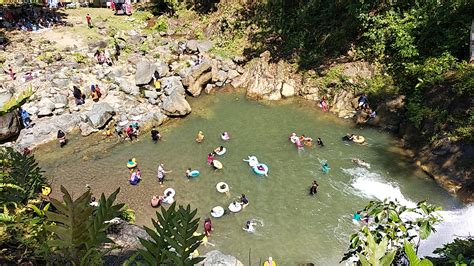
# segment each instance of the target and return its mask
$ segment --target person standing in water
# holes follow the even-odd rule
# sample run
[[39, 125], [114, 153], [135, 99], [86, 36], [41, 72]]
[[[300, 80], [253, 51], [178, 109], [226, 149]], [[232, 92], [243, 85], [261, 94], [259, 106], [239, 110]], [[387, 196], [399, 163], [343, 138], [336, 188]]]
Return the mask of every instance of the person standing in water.
[[255, 230], [253, 226], [254, 225], [251, 220], [248, 220], [246, 223], [245, 228], [244, 226], [243, 230], [246, 231], [250, 233], [253, 233]]
[[210, 218], [206, 218], [204, 222], [204, 232], [207, 237], [210, 237], [212, 229], [212, 223]]
[[204, 139], [205, 136], [204, 135], [202, 131], [199, 131], [197, 136], [195, 140], [197, 141], [195, 142], [201, 143]]
[[166, 171], [164, 168], [164, 164], [162, 163], [160, 164], [159, 165], [157, 171], [157, 177], [159, 182], [162, 187], [163, 187], [163, 185], [164, 179], [166, 174], [172, 172], [170, 171]]
[[161, 140], [161, 136], [158, 130], [157, 131], [155, 126], [153, 126], [151, 132], [151, 136], [154, 144], [155, 142], [155, 145], [160, 138]]
[[317, 189], [319, 185], [316, 180], [314, 180], [310, 189], [310, 195], [314, 195], [313, 196], [317, 194]]
[[320, 137], [318, 137], [317, 140], [317, 145], [320, 147], [324, 147], [324, 144]]

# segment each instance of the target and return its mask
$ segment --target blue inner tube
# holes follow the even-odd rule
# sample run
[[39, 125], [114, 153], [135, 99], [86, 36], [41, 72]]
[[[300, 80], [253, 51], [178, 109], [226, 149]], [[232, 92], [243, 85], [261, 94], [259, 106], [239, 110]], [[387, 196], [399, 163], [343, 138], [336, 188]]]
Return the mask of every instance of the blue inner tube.
[[201, 174], [200, 173], [198, 170], [194, 170], [190, 172], [189, 175], [191, 177], [197, 177]]
[[[253, 167], [253, 171], [258, 175], [263, 176], [267, 175], [269, 169], [267, 165], [262, 163], [260, 163]], [[261, 168], [263, 169], [258, 169]]]
[[138, 178], [134, 179], [136, 180], [131, 180], [128, 182], [132, 185], [137, 185], [140, 181], [140, 179]]

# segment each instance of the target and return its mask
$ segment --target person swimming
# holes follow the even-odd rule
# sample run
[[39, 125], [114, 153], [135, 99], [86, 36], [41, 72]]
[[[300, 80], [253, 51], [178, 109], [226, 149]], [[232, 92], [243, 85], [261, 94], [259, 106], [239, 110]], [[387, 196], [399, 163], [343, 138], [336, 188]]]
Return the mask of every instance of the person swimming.
[[185, 176], [189, 178], [190, 177], [192, 176], [190, 174], [191, 172], [192, 171], [191, 168], [188, 168], [185, 173]]
[[211, 234], [212, 228], [212, 222], [210, 218], [206, 218], [204, 222], [204, 233], [208, 238]]
[[207, 163], [211, 165], [214, 160], [214, 155], [211, 151], [211, 153], [209, 153], [207, 159]]
[[310, 188], [310, 195], [314, 195], [317, 194], [317, 189], [319, 185], [316, 180], [314, 180]]
[[362, 220], [361, 219], [361, 217], [360, 213], [362, 212], [358, 211], [354, 214], [353, 219], [353, 220], [358, 221]]
[[223, 151], [224, 149], [224, 147], [222, 146], [220, 146], [215, 149], [214, 150], [215, 153], [219, 153]]
[[151, 206], [154, 208], [156, 208], [162, 205], [163, 201], [163, 197], [162, 196], [158, 196], [154, 195], [151, 200]]
[[317, 140], [317, 145], [321, 147], [324, 147], [324, 144], [320, 137], [318, 137]]
[[241, 228], [245, 231], [250, 232], [248, 233], [252, 233], [256, 230], [255, 229], [253, 226], [254, 224], [250, 221], [252, 220], [248, 220], [246, 223], [245, 227]]
[[240, 198], [240, 205], [241, 203], [242, 207], [246, 207], [249, 203], [248, 199], [246, 198], [245, 194], [242, 194]]
[[169, 190], [163, 199], [163, 201], [162, 202], [166, 204], [172, 204], [174, 201], [174, 197], [172, 196], [172, 192], [170, 191]]
[[202, 131], [199, 131], [195, 140], [197, 141], [195, 142], [201, 143], [204, 139], [205, 137]]
[[322, 171], [327, 174], [328, 173], [330, 169], [328, 163], [326, 162], [324, 162], [322, 166]]
[[223, 132], [221, 136], [222, 140], [226, 141], [230, 139], [230, 136], [227, 131], [225, 132]]
[[289, 139], [292, 143], [296, 143], [297, 139], [298, 141], [298, 135], [297, 137], [296, 133], [293, 132], [290, 136]]

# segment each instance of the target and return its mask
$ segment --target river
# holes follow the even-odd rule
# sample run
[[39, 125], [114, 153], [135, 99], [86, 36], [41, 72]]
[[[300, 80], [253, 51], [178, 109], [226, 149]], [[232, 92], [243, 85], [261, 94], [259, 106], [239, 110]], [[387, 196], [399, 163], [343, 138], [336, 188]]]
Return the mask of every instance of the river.
[[[424, 200], [441, 206], [446, 210], [450, 211], [461, 207], [461, 203], [438, 186], [415, 167], [404, 155], [396, 140], [389, 134], [373, 129], [356, 128], [349, 122], [320, 111], [313, 102], [297, 99], [286, 100], [275, 103], [250, 101], [240, 92], [225, 92], [190, 100], [193, 110], [192, 114], [182, 119], [174, 120], [159, 128], [164, 140], [153, 145], [148, 132], [143, 132], [138, 141], [118, 143], [116, 137], [108, 138], [98, 135], [85, 138], [72, 136], [69, 144], [60, 150], [55, 143], [45, 145], [36, 152], [36, 157], [53, 183], [53, 195], [58, 196], [58, 185], [64, 185], [77, 196], [84, 191], [86, 183], [90, 185], [94, 194], [99, 195], [103, 192], [108, 194], [121, 187], [118, 200], [126, 203], [136, 211], [137, 224], [149, 226], [156, 210], [150, 207], [149, 202], [152, 195], [161, 193], [170, 186], [176, 190], [176, 199], [179, 204], [189, 204], [198, 210], [198, 216], [202, 218], [209, 217], [209, 210], [218, 205], [226, 207], [244, 192], [251, 203], [241, 212], [213, 219], [214, 231], [210, 239], [211, 246], [199, 248], [201, 255], [212, 248], [237, 257], [246, 265], [256, 265], [270, 255], [281, 265], [312, 262], [318, 265], [333, 265], [338, 263], [347, 247], [349, 236], [357, 227], [350, 221], [354, 212], [363, 208], [372, 198], [396, 197], [404, 204]], [[292, 131], [314, 138], [320, 137], [326, 146], [309, 148], [299, 151], [287, 140]], [[126, 162], [132, 157], [136, 158], [142, 173], [142, 182], [135, 187], [127, 183], [128, 172]], [[242, 160], [253, 154], [270, 168], [268, 177], [260, 177], [254, 174], [248, 164]], [[225, 155], [217, 158], [225, 167], [217, 171], [206, 164], [207, 154], [221, 144], [228, 150]], [[341, 137], [349, 132], [364, 135], [368, 145], [342, 142]], [[164, 187], [160, 187], [156, 178], [156, 169], [159, 162], [172, 171], [166, 178]], [[230, 185], [230, 191], [227, 195], [216, 192], [216, 184], [222, 180]], [[189, 180], [183, 176], [187, 167], [200, 170], [201, 176]], [[247, 233], [241, 229], [246, 221], [253, 219], [256, 224], [256, 233]], [[310, 184], [316, 179], [320, 186], [316, 196], [308, 196]], [[370, 163], [370, 170], [352, 163], [354, 157]], [[199, 130], [203, 131], [206, 137], [204, 143], [198, 144], [194, 139]], [[327, 161], [331, 169], [327, 175], [321, 171], [321, 161]], [[220, 134], [227, 130], [232, 138], [226, 142], [220, 140]]]

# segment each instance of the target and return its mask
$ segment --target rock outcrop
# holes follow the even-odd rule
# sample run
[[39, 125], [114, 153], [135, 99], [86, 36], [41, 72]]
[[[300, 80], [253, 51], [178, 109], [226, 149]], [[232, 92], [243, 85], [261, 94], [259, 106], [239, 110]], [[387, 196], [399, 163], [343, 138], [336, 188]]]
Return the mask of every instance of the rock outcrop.
[[189, 73], [182, 81], [183, 85], [187, 87], [187, 91], [193, 96], [195, 97], [199, 96], [202, 90], [206, 85], [212, 78], [211, 66], [208, 62], [204, 62], [196, 66], [190, 68]]
[[185, 98], [185, 95], [176, 90], [173, 90], [170, 95], [165, 98], [162, 103], [162, 109], [164, 113], [165, 114], [171, 117], [181, 116], [185, 116], [191, 112], [191, 107]]
[[241, 266], [245, 265], [236, 258], [230, 255], [226, 255], [221, 252], [218, 250], [213, 250], [202, 256], [206, 259], [196, 265], [202, 265], [207, 266], [205, 265], [220, 266], [226, 266], [230, 265], [235, 266]]
[[0, 116], [0, 141], [10, 138], [19, 134], [21, 129], [21, 122], [17, 111], [12, 111]]
[[114, 109], [108, 104], [109, 103], [104, 102], [93, 103], [91, 110], [87, 112], [85, 112], [85, 115], [93, 128], [98, 129], [104, 127], [109, 120], [115, 115]]
[[156, 69], [155, 65], [147, 61], [143, 60], [139, 62], [138, 63], [136, 67], [135, 80], [135, 85], [139, 86], [141, 85], [145, 85], [149, 83], [150, 83], [153, 78], [154, 73]]
[[[299, 87], [299, 82], [292, 78], [289, 78], [293, 75], [286, 64], [282, 62], [276, 63], [270, 63], [270, 54], [268, 51], [261, 54], [259, 59], [252, 61], [247, 67], [246, 71], [240, 76], [235, 79], [231, 84], [235, 87], [242, 87], [247, 89], [247, 97], [254, 99], [279, 100], [283, 97], [291, 97], [297, 94]], [[284, 89], [284, 95], [281, 94]]]

